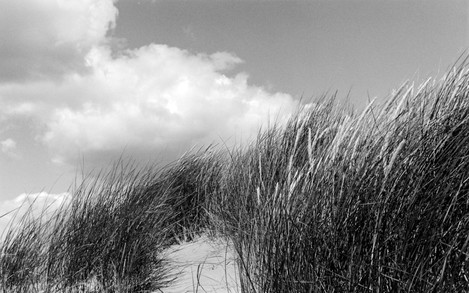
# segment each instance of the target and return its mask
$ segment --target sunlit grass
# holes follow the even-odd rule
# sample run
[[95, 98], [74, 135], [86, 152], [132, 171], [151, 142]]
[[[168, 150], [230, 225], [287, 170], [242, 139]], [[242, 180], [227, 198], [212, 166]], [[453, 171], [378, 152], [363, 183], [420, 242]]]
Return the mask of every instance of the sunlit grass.
[[316, 104], [292, 119], [285, 129], [272, 129], [259, 135], [257, 142], [234, 158], [229, 168], [217, 202], [224, 203], [218, 208], [239, 255], [243, 292], [462, 292], [469, 291], [469, 263], [468, 259], [469, 227], [469, 83], [467, 66], [451, 69], [443, 83], [427, 83], [419, 87], [405, 84], [395, 92], [386, 105], [380, 107], [371, 104], [359, 115], [354, 115], [333, 105], [332, 100]]
[[117, 163], [108, 173], [86, 178], [71, 191], [72, 197], [52, 216], [42, 220], [25, 216], [19, 227], [9, 230], [0, 248], [0, 283], [5, 292], [67, 292], [151, 292], [170, 284], [173, 276], [161, 254], [163, 250], [181, 241], [205, 233], [227, 238], [237, 252], [241, 292], [469, 292], [469, 67], [463, 61], [448, 72], [443, 81], [430, 80], [418, 86], [408, 83], [396, 90], [384, 105], [370, 104], [362, 113], [356, 114], [336, 104], [333, 98], [322, 100], [300, 109], [287, 125], [275, 125], [261, 132], [250, 145], [229, 150], [220, 150], [214, 147], [189, 154], [163, 168], [138, 169], [131, 164]]

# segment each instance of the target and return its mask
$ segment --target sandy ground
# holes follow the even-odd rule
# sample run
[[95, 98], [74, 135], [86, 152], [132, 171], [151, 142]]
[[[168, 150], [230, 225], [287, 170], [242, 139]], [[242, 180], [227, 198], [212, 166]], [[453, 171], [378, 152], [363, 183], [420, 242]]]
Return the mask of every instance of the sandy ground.
[[239, 292], [238, 276], [233, 249], [223, 240], [210, 240], [206, 236], [202, 236], [194, 241], [173, 246], [166, 251], [166, 257], [174, 266], [174, 272], [177, 278], [170, 287], [162, 290], [162, 292], [167, 293], [204, 292], [215, 292], [219, 293], [230, 292], [232, 293]]

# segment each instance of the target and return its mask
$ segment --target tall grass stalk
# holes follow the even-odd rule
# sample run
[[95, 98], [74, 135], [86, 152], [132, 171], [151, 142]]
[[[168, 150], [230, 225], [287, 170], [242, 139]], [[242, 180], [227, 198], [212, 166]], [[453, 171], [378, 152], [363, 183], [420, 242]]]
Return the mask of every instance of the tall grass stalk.
[[239, 151], [224, 174], [222, 189], [216, 201], [220, 204], [218, 212], [225, 221], [226, 229], [239, 253], [242, 292], [469, 292], [469, 78], [467, 65], [463, 64], [453, 68], [440, 83], [426, 82], [415, 90], [414, 85], [407, 83], [394, 93], [387, 104], [381, 107], [372, 104], [359, 115], [354, 115], [334, 105], [334, 99], [313, 104], [292, 119], [285, 128], [275, 127], [259, 134], [257, 141], [244, 151]]
[[164, 260], [159, 256], [162, 251], [185, 236], [198, 231], [204, 222], [203, 208], [204, 204], [201, 192], [210, 189], [211, 170], [216, 172], [216, 166], [212, 166], [203, 156], [189, 155], [162, 169], [149, 168], [141, 169], [119, 160], [108, 172], [84, 178], [73, 190], [71, 200], [60, 208], [48, 219], [30, 217], [30, 214], [24, 215], [19, 225], [9, 230], [0, 246], [0, 284], [5, 292], [83, 292], [150, 292], [168, 285], [172, 275]]
[[0, 246], [0, 283], [5, 292], [149, 292], [169, 284], [170, 274], [161, 253], [167, 247], [207, 231], [228, 239], [237, 251], [241, 292], [469, 292], [469, 67], [464, 59], [439, 82], [429, 79], [419, 86], [406, 82], [381, 106], [374, 101], [359, 115], [337, 105], [333, 96], [307, 105], [285, 125], [275, 125], [259, 132], [257, 139], [248, 146], [222, 152], [213, 147], [186, 155], [171, 165], [158, 169], [139, 169], [132, 165], [119, 162], [109, 172], [85, 179], [73, 189], [71, 200], [50, 217], [33, 218], [26, 215], [18, 226], [9, 230]]

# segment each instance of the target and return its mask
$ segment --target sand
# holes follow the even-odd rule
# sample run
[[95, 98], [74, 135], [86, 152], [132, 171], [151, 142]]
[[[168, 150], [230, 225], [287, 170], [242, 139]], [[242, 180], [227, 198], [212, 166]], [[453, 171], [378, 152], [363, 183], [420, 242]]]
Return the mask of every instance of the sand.
[[167, 293], [204, 292], [215, 292], [219, 293], [230, 292], [240, 292], [238, 278], [238, 274], [233, 249], [227, 242], [221, 239], [212, 240], [205, 236], [203, 236], [193, 241], [173, 246], [164, 253], [166, 257], [174, 267], [173, 273], [178, 277], [171, 286], [162, 290], [162, 292]]

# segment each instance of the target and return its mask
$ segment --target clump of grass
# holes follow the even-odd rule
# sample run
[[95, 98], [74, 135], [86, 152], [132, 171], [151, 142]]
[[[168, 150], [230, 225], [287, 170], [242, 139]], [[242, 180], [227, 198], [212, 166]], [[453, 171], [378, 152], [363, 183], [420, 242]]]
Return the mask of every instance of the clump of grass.
[[406, 83], [395, 92], [386, 105], [379, 107], [372, 104], [358, 116], [334, 106], [333, 99], [311, 105], [292, 119], [284, 129], [277, 127], [260, 134], [256, 143], [235, 157], [225, 174], [223, 185], [217, 200], [222, 206], [218, 208], [238, 251], [243, 292], [461, 292], [469, 289], [469, 110], [469, 74], [466, 64], [452, 69], [441, 83], [428, 81], [418, 88]]
[[469, 68], [464, 61], [451, 69], [443, 81], [428, 80], [419, 87], [406, 83], [393, 93], [384, 106], [370, 105], [358, 115], [336, 105], [333, 97], [305, 106], [285, 126], [275, 125], [259, 133], [258, 138], [250, 146], [223, 152], [212, 148], [190, 154], [161, 169], [141, 169], [119, 162], [107, 173], [85, 179], [72, 191], [72, 198], [50, 217], [33, 218], [26, 215], [20, 225], [8, 232], [0, 247], [0, 282], [4, 290], [19, 292], [150, 292], [169, 284], [171, 277], [161, 253], [168, 246], [207, 232], [227, 237], [238, 253], [241, 292], [469, 292]]
[[19, 292], [27, 292], [44, 290], [59, 292], [90, 292], [94, 290], [105, 292], [149, 292], [168, 285], [171, 278], [164, 260], [159, 255], [162, 251], [181, 237], [183, 232], [191, 230], [195, 226], [194, 222], [199, 221], [198, 227], [203, 224], [202, 205], [199, 201], [198, 194], [188, 193], [198, 179], [205, 181], [206, 169], [197, 167], [203, 160], [203, 156], [194, 155], [185, 157], [164, 169], [139, 169], [130, 164], [125, 164], [121, 161], [114, 165], [109, 172], [85, 178], [73, 191], [71, 200], [59, 209], [46, 221], [26, 215], [20, 225], [9, 231], [1, 245], [0, 269], [2, 288]]
[[68, 288], [80, 284], [88, 284], [91, 279], [103, 290], [130, 292], [152, 290], [161, 286], [158, 280], [164, 280], [163, 260], [159, 259], [157, 253], [164, 247], [167, 240], [168, 218], [172, 218], [171, 208], [164, 203], [169, 195], [162, 190], [150, 192], [145, 188], [156, 180], [157, 172], [150, 170], [142, 171], [118, 163], [109, 173], [88, 182], [84, 181], [73, 194], [74, 196], [68, 209], [62, 209], [55, 220], [55, 228], [48, 238], [48, 245], [46, 269], [47, 283], [53, 284], [59, 281], [59, 285]]
[[[19, 224], [21, 228], [17, 228], [17, 230], [9, 230], [4, 238], [0, 252], [0, 263], [1, 285], [2, 290], [10, 290], [14, 292], [28, 292], [28, 288], [39, 290], [38, 284], [41, 282], [41, 274], [40, 269], [44, 260], [43, 255], [43, 246], [41, 234], [43, 230], [37, 220], [32, 220], [24, 216]], [[22, 284], [31, 284], [24, 286]]]
[[172, 207], [172, 212], [177, 220], [175, 223], [168, 223], [168, 225], [173, 225], [173, 231], [174, 239], [179, 242], [192, 240], [194, 236], [207, 231], [211, 229], [208, 208], [211, 203], [213, 195], [220, 189], [220, 180], [224, 165], [223, 154], [211, 147], [185, 155], [175, 163], [164, 168], [157, 183], [149, 188], [162, 188], [172, 195], [168, 199], [167, 204]]

